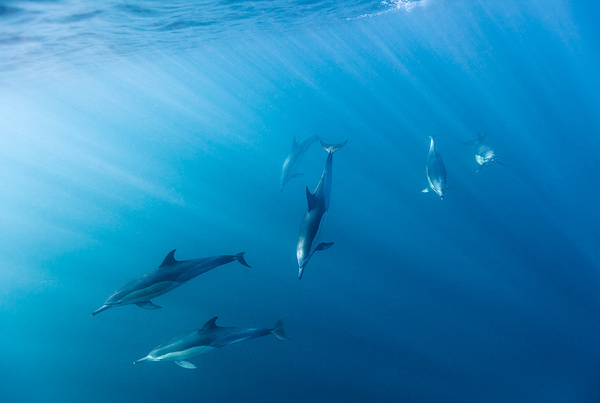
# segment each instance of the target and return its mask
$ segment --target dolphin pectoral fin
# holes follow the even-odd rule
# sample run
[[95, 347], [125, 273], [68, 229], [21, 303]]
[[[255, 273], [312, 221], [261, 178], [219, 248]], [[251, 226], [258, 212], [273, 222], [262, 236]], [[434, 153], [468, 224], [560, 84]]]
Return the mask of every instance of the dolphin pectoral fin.
[[327, 250], [328, 249], [335, 243], [331, 242], [328, 242], [330, 243], [321, 242], [315, 249], [315, 251]]
[[150, 301], [142, 301], [135, 304], [141, 308], [149, 310], [154, 310], [161, 309], [162, 307], [155, 304]]
[[175, 361], [176, 364], [183, 368], [190, 369], [196, 369], [197, 367], [197, 366], [187, 360], [181, 360], [179, 361]]
[[302, 173], [296, 173], [292, 175], [290, 179], [301, 177], [305, 174]]
[[423, 193], [428, 193], [430, 190], [428, 187], [422, 190]]

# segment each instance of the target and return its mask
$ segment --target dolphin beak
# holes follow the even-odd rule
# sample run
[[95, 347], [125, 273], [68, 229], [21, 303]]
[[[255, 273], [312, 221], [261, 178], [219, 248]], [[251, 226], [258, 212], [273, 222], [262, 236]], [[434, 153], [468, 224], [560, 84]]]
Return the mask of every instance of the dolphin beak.
[[132, 364], [138, 364], [142, 362], [148, 361], [149, 359], [147, 355], [146, 357], [144, 357], [133, 362], [135, 363]]
[[98, 309], [91, 314], [91, 316], [95, 316], [97, 314], [110, 308], [110, 305], [104, 305]]
[[304, 271], [304, 267], [299, 267], [298, 278], [300, 280], [302, 279], [303, 271]]

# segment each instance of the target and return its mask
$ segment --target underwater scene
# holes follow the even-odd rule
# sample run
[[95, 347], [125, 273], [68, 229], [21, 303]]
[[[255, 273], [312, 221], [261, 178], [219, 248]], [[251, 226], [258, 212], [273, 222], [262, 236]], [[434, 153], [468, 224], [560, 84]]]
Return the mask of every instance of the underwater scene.
[[0, 402], [600, 402], [600, 178], [600, 2], [563, 0], [348, 0], [184, 0], [164, 1], [3, 0], [0, 4]]

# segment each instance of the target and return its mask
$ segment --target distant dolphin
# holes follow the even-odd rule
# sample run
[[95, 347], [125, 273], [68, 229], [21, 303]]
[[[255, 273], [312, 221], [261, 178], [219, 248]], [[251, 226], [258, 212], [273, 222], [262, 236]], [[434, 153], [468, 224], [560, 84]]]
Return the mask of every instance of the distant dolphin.
[[196, 369], [195, 365], [188, 361], [188, 358], [239, 342], [250, 339], [273, 334], [281, 340], [288, 340], [282, 326], [282, 319], [278, 320], [273, 328], [269, 329], [249, 328], [220, 327], [216, 325], [217, 317], [212, 317], [201, 329], [181, 334], [158, 346], [151, 351], [147, 356], [135, 361], [134, 365], [146, 361], [173, 361], [178, 365], [187, 369]]
[[282, 169], [280, 180], [280, 190], [283, 190], [284, 187], [292, 178], [303, 175], [295, 172], [299, 163], [307, 150], [313, 143], [320, 140], [319, 136], [313, 135], [304, 139], [298, 143], [294, 137], [291, 151], [284, 162]]
[[485, 139], [485, 135], [478, 134], [478, 139], [468, 142], [463, 142], [463, 144], [473, 144], [477, 145], [477, 148], [475, 156], [476, 161], [480, 165], [476, 172], [477, 174], [483, 167], [483, 166], [491, 162], [494, 162], [498, 164], [505, 165], [498, 161], [494, 149], [487, 145], [483, 144], [483, 140]]
[[311, 194], [307, 186], [306, 191], [308, 204], [308, 208], [302, 220], [298, 236], [297, 245], [297, 258], [299, 269], [298, 278], [301, 279], [303, 274], [304, 269], [315, 251], [328, 249], [334, 243], [319, 243], [326, 220], [326, 216], [329, 206], [332, 178], [332, 163], [333, 153], [343, 147], [347, 141], [340, 144], [327, 144], [321, 141], [321, 145], [328, 153], [322, 176], [313, 194]]
[[142, 308], [151, 310], [160, 309], [161, 307], [152, 303], [150, 299], [161, 295], [178, 287], [184, 283], [201, 274], [220, 266], [236, 260], [245, 266], [250, 267], [246, 262], [243, 256], [244, 252], [233, 255], [225, 255], [181, 261], [176, 261], [174, 257], [175, 250], [172, 250], [166, 257], [163, 262], [158, 268], [135, 279], [113, 293], [106, 301], [104, 305], [91, 314], [93, 316], [103, 311], [113, 307], [131, 304], [135, 304]]
[[[435, 145], [433, 137], [429, 135], [430, 141], [430, 147], [427, 160], [426, 169], [426, 173], [429, 185], [432, 190], [439, 195], [442, 200], [443, 200], [446, 187], [446, 170], [442, 158]], [[429, 192], [429, 188], [425, 188], [422, 192]]]

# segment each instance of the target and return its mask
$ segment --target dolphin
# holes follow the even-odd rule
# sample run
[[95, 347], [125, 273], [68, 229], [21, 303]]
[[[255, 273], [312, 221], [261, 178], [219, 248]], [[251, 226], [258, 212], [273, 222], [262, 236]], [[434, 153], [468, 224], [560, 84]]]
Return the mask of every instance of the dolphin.
[[340, 144], [327, 144], [321, 141], [321, 145], [328, 153], [324, 169], [320, 180], [313, 194], [306, 186], [306, 192], [308, 208], [302, 220], [298, 235], [297, 246], [297, 260], [299, 269], [298, 278], [301, 279], [303, 274], [304, 269], [315, 251], [328, 249], [334, 243], [319, 243], [325, 223], [330, 200], [332, 176], [332, 165], [333, 153], [343, 147], [347, 141]]
[[91, 314], [93, 316], [112, 307], [134, 304], [142, 308], [150, 310], [160, 309], [161, 307], [152, 303], [150, 299], [161, 295], [178, 287], [184, 283], [201, 274], [220, 266], [236, 260], [245, 266], [250, 267], [243, 258], [244, 252], [233, 255], [225, 255], [181, 261], [175, 260], [174, 256], [175, 250], [171, 250], [158, 268], [143, 275], [131, 281], [113, 293], [102, 306]]
[[197, 369], [196, 365], [188, 361], [188, 358], [236, 343], [246, 340], [273, 334], [281, 340], [289, 340], [284, 331], [282, 325], [282, 318], [278, 320], [273, 328], [266, 329], [254, 328], [221, 327], [216, 325], [216, 321], [218, 317], [212, 317], [201, 329], [181, 334], [160, 345], [155, 348], [146, 356], [133, 362], [136, 364], [147, 361], [173, 361], [178, 365], [187, 369]]
[[491, 162], [494, 162], [501, 165], [505, 165], [498, 161], [494, 149], [487, 145], [483, 144], [483, 140], [485, 139], [485, 135], [478, 134], [478, 139], [468, 142], [462, 142], [467, 145], [474, 144], [478, 146], [476, 151], [475, 158], [480, 167], [476, 171], [477, 174], [483, 167], [483, 166]]
[[295, 136], [293, 140], [292, 149], [283, 164], [280, 179], [280, 190], [282, 191], [284, 187], [289, 181], [295, 177], [303, 175], [295, 172], [304, 154], [313, 143], [320, 140], [319, 136], [313, 135], [297, 142]]
[[422, 190], [422, 192], [429, 192], [430, 188], [443, 200], [446, 187], [446, 170], [442, 158], [435, 145], [433, 137], [429, 135], [430, 141], [430, 145], [426, 167], [426, 173], [429, 185], [429, 187]]

